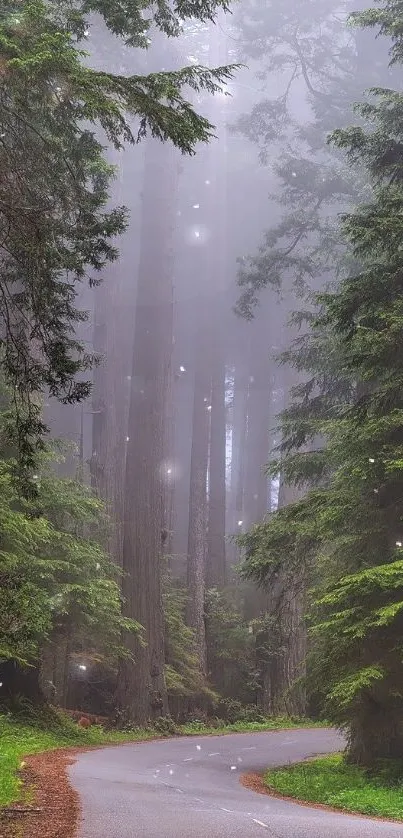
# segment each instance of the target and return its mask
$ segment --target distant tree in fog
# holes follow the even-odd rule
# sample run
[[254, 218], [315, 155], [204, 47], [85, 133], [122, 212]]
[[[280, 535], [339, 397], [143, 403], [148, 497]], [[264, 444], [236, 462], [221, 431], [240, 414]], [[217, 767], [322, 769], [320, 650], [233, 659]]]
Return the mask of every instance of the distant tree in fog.
[[240, 37], [246, 59], [258, 62], [259, 73], [269, 90], [273, 87], [277, 94], [270, 97], [264, 94], [251, 113], [240, 118], [236, 128], [258, 146], [262, 164], [272, 169], [278, 181], [272, 196], [278, 207], [279, 220], [266, 232], [258, 253], [243, 261], [239, 272], [240, 298], [237, 306], [243, 316], [252, 317], [261, 291], [269, 285], [282, 290], [293, 288], [297, 297], [305, 296], [340, 277], [347, 270], [346, 249], [339, 232], [338, 215], [361, 195], [364, 184], [359, 171], [351, 172], [342, 156], [326, 142], [331, 129], [353, 123], [353, 104], [362, 98], [364, 88], [390, 83], [390, 71], [387, 65], [385, 43], [374, 39], [372, 34], [346, 25], [347, 15], [357, 7], [353, 0], [346, 0], [341, 4], [331, 0], [309, 0], [296, 4], [289, 0], [282, 4], [269, 3], [260, 8], [252, 4]]
[[[288, 353], [283, 355], [283, 365], [277, 365], [274, 387], [283, 391], [283, 405], [286, 417], [293, 393], [299, 393], [301, 398], [317, 390], [319, 379], [312, 380], [304, 365], [309, 348], [304, 336], [309, 331], [314, 292], [341, 278], [349, 266], [348, 250], [339, 230], [338, 213], [358, 198], [366, 181], [357, 170], [352, 174], [342, 155], [326, 143], [331, 128], [352, 123], [352, 103], [362, 96], [363, 88], [389, 77], [383, 44], [376, 45], [371, 35], [346, 27], [346, 18], [353, 5], [348, 1], [341, 7], [332, 0], [315, 0], [304, 3], [267, 4], [262, 8], [252, 5], [240, 34], [245, 56], [258, 67], [258, 78], [263, 79], [269, 91], [248, 115], [240, 118], [236, 128], [258, 147], [262, 165], [271, 167], [276, 179], [272, 195], [277, 218], [266, 234], [257, 254], [242, 260], [239, 274], [240, 296], [236, 307], [242, 316], [252, 320], [261, 294], [268, 287], [282, 299], [283, 336], [275, 343], [283, 350], [294, 340], [291, 369]], [[286, 694], [289, 705], [301, 711], [304, 699], [298, 691], [290, 695], [290, 686], [302, 674], [305, 652], [302, 583], [295, 568], [295, 576], [278, 577], [266, 600], [266, 608], [274, 621], [259, 634], [258, 646], [262, 648], [263, 701], [279, 710]], [[294, 487], [278, 458], [272, 469], [272, 476], [280, 474], [279, 508], [305, 492], [304, 486]], [[283, 426], [277, 434], [280, 450], [286, 452], [290, 439]], [[297, 435], [293, 439], [294, 446], [307, 441]], [[278, 637], [271, 652], [273, 638], [274, 623]], [[317, 445], [316, 438], [307, 445]]]

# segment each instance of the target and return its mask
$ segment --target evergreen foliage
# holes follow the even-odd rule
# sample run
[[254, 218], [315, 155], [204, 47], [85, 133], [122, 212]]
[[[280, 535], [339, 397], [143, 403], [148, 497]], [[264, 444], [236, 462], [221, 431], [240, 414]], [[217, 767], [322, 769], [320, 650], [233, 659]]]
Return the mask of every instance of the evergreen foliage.
[[194, 630], [185, 624], [187, 594], [184, 585], [165, 573], [163, 586], [163, 599], [165, 623], [165, 672], [171, 712], [175, 715], [186, 713], [188, 706], [193, 706], [199, 713], [214, 712], [219, 718], [234, 722], [242, 719], [255, 720], [256, 712], [248, 715], [244, 707], [255, 700], [257, 689], [254, 652], [254, 639], [243, 617], [239, 591], [211, 589], [206, 594], [206, 626], [208, 657], [208, 679], [201, 675], [196, 652]]
[[195, 645], [194, 630], [185, 624], [186, 590], [166, 574], [163, 589], [163, 594], [165, 625], [165, 674], [168, 694], [171, 700], [175, 698], [185, 699], [190, 697], [197, 698], [207, 695], [209, 691], [200, 671]]
[[57, 479], [43, 462], [36, 499], [26, 500], [18, 495], [12, 476], [12, 461], [2, 459], [0, 463], [0, 523], [2, 534], [0, 571], [0, 661], [12, 660], [23, 666], [37, 666], [45, 643], [58, 640], [67, 633], [70, 637], [72, 653], [79, 650], [98, 658], [114, 660], [124, 652], [121, 645], [121, 629], [140, 630], [135, 622], [122, 617], [117, 570], [111, 564], [93, 531], [103, 526], [105, 519], [102, 505], [85, 486], [74, 481]]
[[[237, 719], [242, 716], [242, 706], [253, 702], [256, 697], [256, 667], [253, 636], [249, 631], [249, 626], [243, 615], [243, 590], [227, 588], [223, 590], [212, 588], [206, 592], [206, 630], [209, 678], [214, 687], [224, 699], [223, 710], [218, 709], [218, 714], [226, 713], [226, 718], [230, 709], [234, 712], [237, 704]], [[231, 708], [224, 700], [232, 702]]]
[[[241, 292], [236, 311], [250, 320], [265, 287], [287, 290], [291, 288], [305, 298], [325, 284], [345, 276], [349, 266], [349, 255], [339, 231], [338, 214], [362, 198], [368, 187], [359, 167], [349, 168], [343, 156], [327, 145], [328, 131], [352, 124], [352, 103], [362, 100], [364, 88], [391, 82], [385, 46], [357, 28], [346, 26], [346, 18], [356, 4], [350, 0], [337, 4], [332, 0], [308, 0], [296, 6], [291, 0], [279, 6], [273, 2], [265, 4], [263, 27], [261, 9], [251, 5], [248, 24], [243, 28], [241, 39], [246, 61], [259, 61], [259, 77], [265, 82], [272, 80], [277, 90], [276, 74], [281, 73], [282, 89], [272, 98], [263, 97], [250, 113], [239, 120], [237, 129], [257, 146], [262, 162], [272, 168], [275, 188], [270, 196], [275, 206], [276, 222], [266, 233], [258, 253], [241, 261], [239, 276]], [[293, 102], [297, 95], [299, 102], [297, 115]]]
[[151, 26], [170, 36], [179, 33], [182, 21], [194, 16], [201, 20], [210, 19], [219, 7], [226, 7], [224, 0], [188, 0], [174, 4], [100, 0], [16, 0], [2, 4], [0, 12], [0, 291], [1, 297], [2, 369], [14, 394], [13, 419], [9, 429], [18, 446], [19, 465], [27, 481], [35, 465], [35, 455], [45, 432], [38, 396], [46, 392], [68, 404], [86, 398], [91, 387], [85, 375], [95, 360], [76, 336], [77, 326], [88, 316], [75, 305], [80, 282], [98, 283], [104, 265], [118, 256], [114, 240], [125, 228], [128, 216], [124, 207], [108, 208], [108, 192], [113, 170], [105, 161], [103, 145], [107, 142], [118, 149], [149, 134], [163, 141], [169, 140], [185, 153], [192, 154], [197, 143], [208, 141], [213, 128], [204, 117], [198, 116], [182, 92], [183, 88], [214, 93], [231, 76], [231, 68], [208, 69], [198, 66], [186, 67], [179, 71], [142, 75], [121, 75], [93, 69], [85, 43], [94, 25], [94, 11], [101, 15], [107, 28], [127, 45], [146, 47]]
[[[345, 152], [352, 171], [364, 166], [373, 197], [343, 218], [344, 236], [353, 256], [351, 272], [334, 292], [320, 295], [317, 299], [319, 313], [312, 323], [312, 340], [305, 339], [309, 350], [301, 366], [314, 371], [311, 381], [322, 381], [322, 390], [297, 388], [291, 409], [284, 416], [283, 465], [292, 482], [308, 483], [312, 486], [303, 499], [275, 513], [242, 539], [246, 552], [245, 574], [266, 584], [273, 582], [280, 571], [292, 578], [304, 566], [313, 586], [310, 617], [315, 646], [311, 656], [312, 682], [325, 696], [327, 717], [349, 731], [349, 759], [365, 766], [380, 758], [403, 757], [402, 641], [403, 581], [402, 371], [401, 367], [402, 293], [401, 228], [403, 197], [401, 176], [402, 158], [403, 97], [396, 91], [375, 89], [369, 102], [358, 107], [363, 125], [335, 132], [332, 143]], [[301, 454], [299, 449], [316, 435], [325, 441], [317, 451]], [[324, 377], [324, 370], [336, 351], [336, 375]], [[400, 16], [393, 20], [397, 32], [403, 21], [403, 4], [392, 4]], [[385, 2], [381, 6], [376, 22], [382, 21], [391, 4]], [[400, 35], [395, 36], [392, 57], [397, 60]], [[345, 385], [339, 393], [338, 367]], [[314, 349], [322, 343], [321, 358]], [[358, 20], [369, 23], [366, 13]]]
[[164, 582], [165, 650], [167, 686], [171, 707], [187, 708], [186, 699], [192, 699], [191, 703], [200, 711], [213, 710], [221, 718], [234, 721], [246, 718], [244, 707], [254, 700], [256, 688], [255, 678], [254, 642], [247, 624], [242, 616], [242, 603], [238, 592], [228, 588], [222, 591], [215, 588], [208, 590], [206, 595], [205, 612], [208, 659], [208, 676], [206, 680], [201, 674], [196, 652], [194, 631], [185, 624], [187, 594], [185, 587], [166, 574]]

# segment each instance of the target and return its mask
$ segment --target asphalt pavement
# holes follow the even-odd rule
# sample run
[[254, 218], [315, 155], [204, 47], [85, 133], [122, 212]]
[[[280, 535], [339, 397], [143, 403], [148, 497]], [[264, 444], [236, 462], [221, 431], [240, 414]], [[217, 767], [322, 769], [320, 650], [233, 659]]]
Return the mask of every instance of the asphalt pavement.
[[336, 732], [323, 729], [305, 729], [262, 733], [240, 734], [212, 737], [193, 737], [124, 745], [81, 754], [70, 770], [71, 782], [81, 797], [82, 813], [79, 838], [260, 838], [351, 838], [403, 838], [403, 825], [371, 820], [307, 807], [256, 793], [245, 788], [239, 783], [240, 775], [249, 771], [261, 771], [271, 765], [282, 765], [314, 755], [340, 750], [344, 743]]

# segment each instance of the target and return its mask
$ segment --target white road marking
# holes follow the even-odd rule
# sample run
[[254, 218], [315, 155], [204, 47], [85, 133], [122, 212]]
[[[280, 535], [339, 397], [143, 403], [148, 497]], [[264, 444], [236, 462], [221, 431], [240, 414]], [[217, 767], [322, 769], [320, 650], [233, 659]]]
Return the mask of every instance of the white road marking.
[[237, 766], [232, 765], [231, 768], [231, 770], [236, 770], [237, 768]]
[[268, 825], [261, 821], [257, 819], [252, 818], [252, 821], [261, 826], [265, 828], [268, 828]]
[[221, 808], [221, 811], [223, 811], [227, 813], [231, 813], [232, 815], [232, 811], [227, 809], [223, 807], [219, 807]]
[[199, 750], [201, 750], [201, 746], [200, 745], [196, 745], [197, 750], [201, 751]]
[[220, 753], [218, 752], [214, 752], [207, 755], [210, 757], [215, 756], [217, 755], [220, 755]]
[[245, 751], [254, 750], [256, 749], [256, 746], [252, 746], [248, 747], [245, 747], [241, 749], [241, 751]]
[[178, 788], [176, 788], [176, 791], [179, 793], [184, 794], [184, 791], [182, 789]]
[[184, 762], [191, 761], [193, 760], [193, 758], [187, 758], [183, 760], [186, 761]]

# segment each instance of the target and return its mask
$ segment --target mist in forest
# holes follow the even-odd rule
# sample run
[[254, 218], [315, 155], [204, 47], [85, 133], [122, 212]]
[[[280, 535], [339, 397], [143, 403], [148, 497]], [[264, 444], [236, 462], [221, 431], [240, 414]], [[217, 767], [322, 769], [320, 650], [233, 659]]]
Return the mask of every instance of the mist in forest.
[[[343, 247], [336, 233], [338, 215], [354, 200], [353, 190], [344, 177], [340, 156], [326, 145], [329, 131], [354, 122], [352, 106], [377, 76], [374, 54], [379, 53], [379, 75], [385, 72], [385, 48], [370, 35], [347, 28], [351, 3], [289, 1], [281, 3], [244, 2], [233, 7], [230, 14], [220, 13], [214, 24], [186, 24], [178, 39], [155, 36], [147, 53], [115, 49], [115, 38], [96, 26], [89, 41], [92, 62], [123, 73], [174, 70], [187, 65], [219, 66], [236, 63], [231, 80], [216, 93], [193, 96], [192, 105], [215, 126], [212, 138], [190, 157], [151, 136], [119, 153], [109, 148], [108, 157], [117, 170], [110, 204], [126, 205], [131, 215], [127, 231], [117, 244], [120, 258], [108, 268], [99, 287], [84, 294], [81, 306], [92, 309], [84, 337], [101, 359], [94, 372], [92, 402], [70, 407], [49, 407], [53, 434], [75, 441], [77, 453], [64, 462], [65, 473], [73, 474], [80, 456], [86, 479], [106, 505], [110, 516], [108, 547], [114, 561], [123, 569], [122, 593], [127, 613], [146, 628], [146, 648], [132, 634], [126, 640], [138, 663], [122, 662], [118, 686], [118, 706], [141, 721], [167, 711], [182, 714], [209, 706], [209, 687], [225, 698], [256, 705], [263, 712], [306, 712], [306, 697], [299, 689], [285, 699], [286, 691], [304, 669], [305, 641], [301, 598], [288, 589], [282, 655], [272, 656], [280, 629], [273, 630], [274, 601], [285, 596], [281, 588], [265, 592], [240, 579], [238, 567], [243, 554], [235, 538], [303, 491], [287, 484], [279, 471], [269, 476], [267, 468], [281, 441], [277, 417], [304, 376], [279, 356], [310, 327], [292, 316], [310, 309], [312, 293], [334, 282], [334, 254]], [[167, 584], [181, 595], [184, 624], [191, 629], [199, 684], [173, 688], [168, 699], [164, 685], [164, 615], [161, 604]], [[170, 659], [172, 638], [165, 636], [165, 661]], [[327, 250], [319, 242], [325, 226], [328, 230]], [[226, 642], [229, 646], [228, 663], [222, 663]]]
[[[90, 317], [77, 326], [77, 338], [97, 356], [90, 399], [68, 405], [47, 397], [44, 411], [51, 438], [64, 440], [64, 454], [55, 467], [58, 477], [80, 480], [105, 507], [101, 545], [118, 569], [123, 614], [140, 628], [123, 627], [124, 656], [105, 660], [83, 634], [58, 629], [42, 651], [41, 683], [51, 685], [61, 706], [141, 724], [170, 715], [178, 720], [215, 715], [229, 720], [246, 707], [251, 720], [269, 714], [315, 715], [319, 709], [301, 681], [306, 667], [305, 582], [277, 573], [275, 584], [260, 587], [239, 572], [244, 553], [238, 538], [305, 493], [307, 485], [291, 482], [282, 468], [284, 429], [278, 418], [308, 386], [306, 343], [317, 292], [337, 287], [349, 264], [338, 218], [365, 194], [358, 172], [350, 173], [344, 154], [327, 140], [330, 133], [360, 121], [352, 106], [372, 87], [392, 85], [393, 73], [388, 64], [388, 43], [373, 32], [348, 25], [348, 16], [358, 8], [354, 0], [246, 0], [218, 13], [214, 22], [185, 21], [178, 38], [152, 30], [146, 51], [126, 46], [96, 17], [86, 37], [86, 65], [124, 76], [165, 72], [200, 65], [210, 68], [232, 65], [231, 78], [212, 93], [185, 88], [192, 107], [214, 126], [209, 143], [198, 143], [194, 154], [184, 154], [171, 143], [149, 134], [120, 150], [108, 144], [105, 157], [115, 168], [109, 207], [128, 207], [128, 229], [114, 241], [119, 257], [106, 266], [96, 287], [80, 286], [78, 304]], [[300, 451], [322, 446], [321, 438], [312, 438]], [[129, 117], [135, 135], [139, 127], [137, 117]]]

